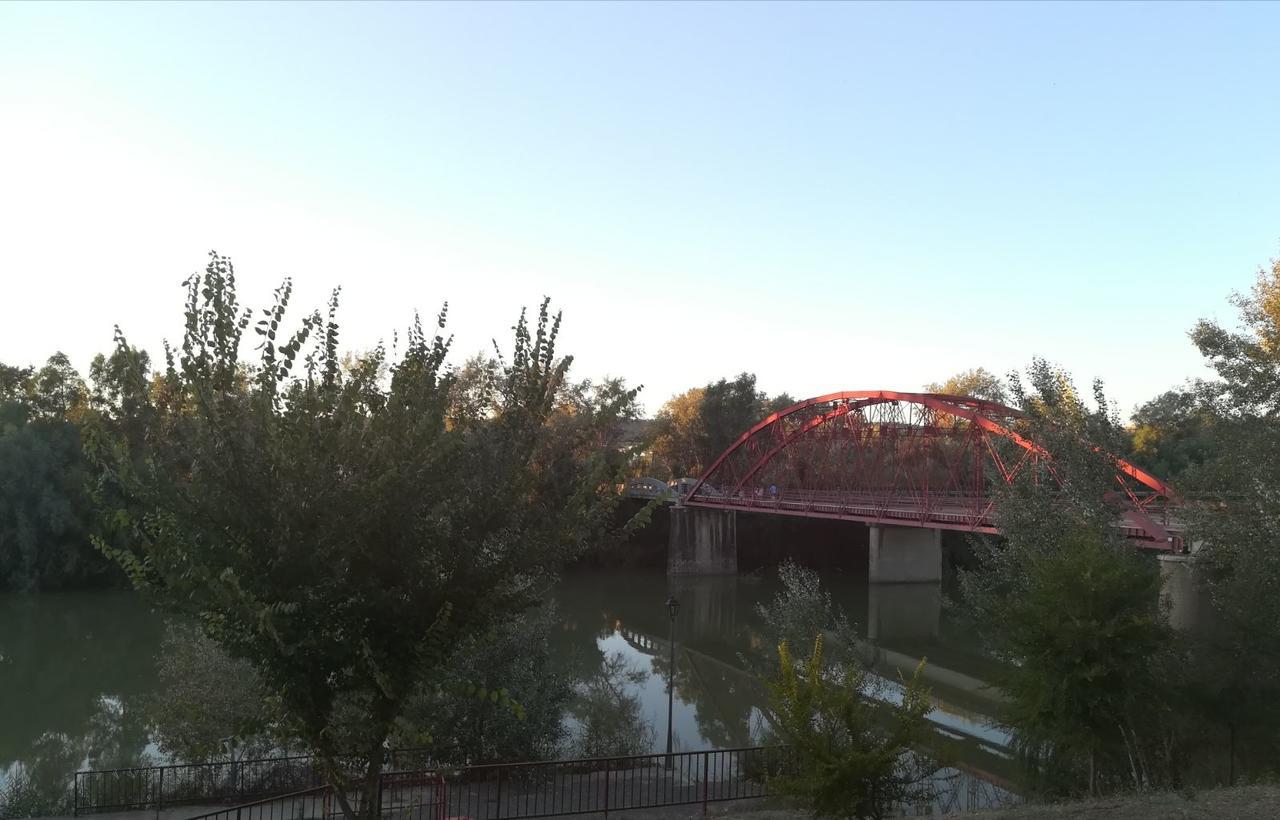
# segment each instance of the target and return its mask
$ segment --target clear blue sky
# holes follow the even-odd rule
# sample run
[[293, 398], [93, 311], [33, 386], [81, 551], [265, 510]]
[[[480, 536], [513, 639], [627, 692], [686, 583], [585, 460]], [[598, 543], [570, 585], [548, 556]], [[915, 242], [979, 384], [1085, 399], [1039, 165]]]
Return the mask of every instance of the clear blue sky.
[[803, 396], [844, 388], [913, 388], [973, 365], [1004, 373], [1042, 355], [1070, 369], [1081, 383], [1101, 376], [1123, 410], [1202, 370], [1185, 332], [1202, 315], [1235, 321], [1226, 298], [1280, 251], [1280, 4], [855, 4], [427, 4], [26, 5], [0, 4], [0, 362], [36, 362], [61, 347], [80, 364], [109, 345], [114, 322], [151, 350], [180, 333], [178, 283], [213, 247], [235, 258], [249, 298], [262, 299], [286, 272], [295, 276], [299, 304], [320, 304], [331, 286], [344, 285], [349, 346], [364, 347], [450, 299], [460, 355], [503, 337], [519, 307], [549, 293], [566, 312], [565, 342], [579, 377], [615, 374], [643, 384], [650, 412], [675, 391], [742, 370], [756, 371], [765, 390]]

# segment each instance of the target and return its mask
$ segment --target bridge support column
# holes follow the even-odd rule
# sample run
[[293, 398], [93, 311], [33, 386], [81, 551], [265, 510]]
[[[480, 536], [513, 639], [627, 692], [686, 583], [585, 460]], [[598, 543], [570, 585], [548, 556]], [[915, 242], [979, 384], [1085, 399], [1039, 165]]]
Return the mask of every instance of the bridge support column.
[[942, 531], [938, 529], [909, 527], [870, 526], [869, 577], [871, 584], [882, 583], [940, 582], [942, 577]]
[[1161, 598], [1167, 609], [1169, 623], [1175, 630], [1194, 630], [1201, 622], [1201, 604], [1203, 593], [1196, 577], [1194, 556], [1189, 555], [1160, 555], [1158, 558], [1162, 582]]
[[871, 642], [881, 641], [930, 639], [938, 637], [941, 611], [941, 584], [937, 582], [927, 583], [882, 583], [868, 584], [868, 599], [867, 636]]
[[676, 506], [670, 509], [670, 530], [668, 550], [668, 575], [712, 575], [737, 573], [736, 511]]

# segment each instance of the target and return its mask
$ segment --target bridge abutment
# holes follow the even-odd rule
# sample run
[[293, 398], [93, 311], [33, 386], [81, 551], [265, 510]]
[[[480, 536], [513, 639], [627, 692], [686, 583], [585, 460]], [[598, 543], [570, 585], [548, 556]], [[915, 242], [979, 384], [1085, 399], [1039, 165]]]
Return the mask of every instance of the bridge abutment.
[[738, 565], [736, 518], [736, 511], [679, 506], [671, 508], [667, 571], [669, 575], [731, 575], [737, 573]]
[[868, 578], [871, 583], [939, 583], [942, 577], [942, 530], [938, 529], [914, 527], [870, 526], [869, 570]]

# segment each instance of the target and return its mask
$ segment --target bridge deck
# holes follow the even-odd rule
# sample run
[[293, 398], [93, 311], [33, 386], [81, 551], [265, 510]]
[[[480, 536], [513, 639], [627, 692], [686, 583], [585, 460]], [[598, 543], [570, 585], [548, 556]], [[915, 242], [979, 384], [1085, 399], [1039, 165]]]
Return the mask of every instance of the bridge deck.
[[[733, 509], [772, 514], [856, 521], [867, 524], [918, 527], [991, 534], [998, 532], [994, 522], [994, 500], [989, 497], [931, 493], [915, 499], [871, 493], [844, 493], [829, 491], [784, 491], [775, 496], [743, 492], [731, 496], [700, 492], [697, 497], [683, 499], [684, 505], [716, 509]], [[1173, 548], [1170, 544], [1151, 540], [1144, 525], [1130, 513], [1115, 525], [1127, 536], [1145, 548], [1166, 551]], [[1164, 510], [1152, 510], [1147, 513], [1154, 518], [1164, 518], [1163, 525], [1172, 533], [1181, 534], [1182, 528], [1177, 522], [1169, 520]]]

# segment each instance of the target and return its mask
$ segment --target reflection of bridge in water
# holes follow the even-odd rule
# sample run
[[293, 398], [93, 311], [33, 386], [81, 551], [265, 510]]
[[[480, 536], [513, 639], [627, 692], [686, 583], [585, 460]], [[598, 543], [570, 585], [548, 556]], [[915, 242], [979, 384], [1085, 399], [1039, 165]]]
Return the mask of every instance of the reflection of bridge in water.
[[[753, 667], [752, 655], [763, 659], [769, 651], [762, 635], [737, 619], [737, 578], [671, 578], [671, 592], [683, 602], [677, 627], [675, 689], [680, 701], [696, 706], [701, 733], [714, 743], [728, 746], [762, 742], [757, 730], [763, 722], [766, 694]], [[943, 772], [958, 782], [948, 782], [944, 803], [970, 806], [968, 793], [989, 801], [983, 806], [1006, 799], [1015, 771], [1006, 735], [989, 724], [999, 704], [999, 694], [975, 677], [963, 671], [931, 663], [925, 666], [933, 708], [928, 716], [945, 756], [955, 764]], [[920, 660], [917, 654], [893, 650], [868, 639], [855, 648], [879, 678], [880, 700], [888, 702], [900, 696], [899, 676], [912, 674]], [[619, 618], [614, 621], [615, 632], [636, 652], [647, 657], [655, 673], [670, 681], [669, 659], [670, 643], [660, 632], [661, 622], [642, 624]], [[730, 728], [715, 738], [705, 727], [715, 723]], [[906, 611], [914, 607], [910, 599], [904, 604], [893, 603], [888, 609]], [[738, 635], [737, 646], [724, 642], [728, 635]], [[883, 600], [869, 603], [884, 613], [885, 605]], [[937, 616], [934, 612], [932, 630], [936, 635]], [[743, 729], [743, 716], [749, 716], [749, 726]], [[892, 631], [893, 623], [883, 624]]]

